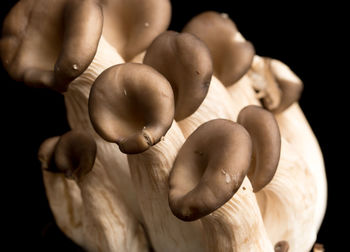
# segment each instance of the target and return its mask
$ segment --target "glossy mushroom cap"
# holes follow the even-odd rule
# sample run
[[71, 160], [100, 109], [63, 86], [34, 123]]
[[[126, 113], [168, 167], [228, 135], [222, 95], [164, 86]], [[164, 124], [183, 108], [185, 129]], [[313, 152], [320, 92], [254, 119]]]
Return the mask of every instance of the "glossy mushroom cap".
[[183, 32], [192, 33], [202, 40], [208, 47], [212, 55], [214, 70], [214, 75], [226, 86], [232, 85], [242, 77], [250, 68], [255, 52], [255, 50], [252, 44], [244, 39], [237, 29], [236, 25], [232, 21], [227, 15], [223, 15], [216, 12], [211, 11], [209, 12], [205, 12], [196, 16], [184, 27]]
[[59, 137], [53, 137], [44, 141], [39, 148], [38, 157], [41, 162], [43, 169], [53, 172], [64, 173], [66, 177], [79, 180], [89, 173], [93, 167], [97, 151], [97, 147], [94, 139], [90, 134], [82, 131], [72, 130]]
[[151, 67], [143, 64], [131, 63], [127, 63], [114, 66], [104, 71], [95, 81], [92, 87], [89, 99], [89, 112], [91, 121], [97, 133], [107, 141], [117, 143], [121, 151], [128, 154], [140, 153], [146, 150], [151, 146], [159, 142], [162, 136], [164, 136], [171, 125], [174, 117], [174, 100], [171, 86], [165, 77]]
[[17, 3], [5, 19], [3, 27], [3, 35], [0, 42], [0, 55], [4, 66], [12, 78], [18, 81], [22, 81], [31, 87], [47, 87], [62, 92], [66, 91], [70, 82], [83, 73], [91, 63], [96, 53], [99, 41], [102, 34], [106, 37], [107, 41], [128, 61], [147, 48], [154, 38], [166, 29], [170, 21], [171, 11], [170, 2], [166, 0], [62, 0], [22, 0]]
[[252, 147], [251, 139], [247, 131], [240, 125], [229, 120], [221, 119], [215, 119], [203, 124], [195, 131], [190, 135], [180, 150], [173, 166], [169, 179], [169, 204], [172, 211], [175, 216], [185, 221], [193, 221], [211, 213], [229, 200], [239, 188], [248, 170], [251, 161]]
[[258, 192], [271, 181], [276, 171], [279, 162], [281, 147], [281, 137], [278, 125], [272, 113], [258, 106], [250, 105], [241, 110], [238, 116], [237, 122], [243, 126], [249, 133], [252, 139], [253, 145], [253, 149], [252, 162], [248, 174], [248, 178], [250, 179], [254, 192]]
[[93, 167], [95, 161], [97, 150], [96, 142], [90, 134], [82, 131], [76, 131], [74, 130], [62, 135], [57, 144], [55, 151], [54, 157], [55, 163], [59, 170], [65, 173], [66, 177], [79, 180], [85, 175], [90, 172]]
[[144, 64], [150, 65], [166, 77], [170, 83], [173, 89], [175, 101], [175, 120], [179, 121], [189, 116], [196, 111], [206, 96], [208, 91], [213, 70], [212, 67], [212, 62], [209, 50], [205, 44], [193, 35], [188, 33], [179, 33], [172, 31], [167, 31], [158, 36], [152, 43], [148, 49], [144, 58]]
[[64, 0], [65, 1], [42, 0], [28, 0], [18, 2], [10, 12], [4, 21], [3, 32], [3, 36], [0, 43], [0, 52], [2, 61], [4, 66], [12, 78], [18, 81], [24, 81], [27, 85], [37, 87], [47, 87], [52, 88], [61, 92], [66, 91], [69, 83], [83, 72], [92, 61], [97, 49], [99, 39], [102, 32], [102, 10], [96, 1]]

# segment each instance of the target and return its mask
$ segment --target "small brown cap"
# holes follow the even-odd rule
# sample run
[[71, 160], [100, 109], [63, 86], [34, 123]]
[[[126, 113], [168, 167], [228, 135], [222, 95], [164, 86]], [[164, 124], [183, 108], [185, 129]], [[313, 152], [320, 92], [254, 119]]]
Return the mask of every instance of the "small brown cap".
[[252, 143], [248, 132], [240, 125], [229, 120], [221, 119], [215, 119], [203, 124], [190, 135], [180, 150], [173, 166], [169, 179], [169, 204], [172, 211], [175, 216], [185, 221], [192, 221], [209, 214], [227, 202], [239, 188], [248, 170], [250, 164], [252, 151]]
[[90, 134], [85, 132], [76, 130], [73, 130], [68, 132], [61, 136], [56, 146], [54, 156], [54, 161], [57, 168], [66, 175], [67, 179], [68, 178], [79, 180], [92, 170], [95, 161], [97, 150], [96, 142]]
[[171, 86], [165, 77], [151, 67], [143, 64], [133, 63], [127, 63], [114, 66], [104, 71], [95, 81], [90, 92], [89, 103], [89, 112], [91, 121], [97, 133], [107, 141], [117, 143], [121, 151], [128, 154], [133, 154], [143, 152], [153, 145], [160, 141], [161, 137], [164, 136], [171, 125], [174, 117], [174, 100]]
[[95, 141], [91, 135], [85, 132], [76, 130], [73, 130], [66, 133], [60, 137], [58, 136], [47, 139], [41, 145], [38, 152], [38, 157], [44, 170], [57, 173], [64, 173], [67, 178], [80, 179], [92, 169], [94, 164], [97, 150], [97, 147]]
[[37, 0], [19, 1], [10, 12], [4, 22], [3, 31], [3, 35], [0, 42], [0, 51], [1, 59], [5, 68], [9, 73], [12, 78], [18, 81], [23, 81], [28, 85], [34, 87], [48, 87], [61, 92], [66, 91], [70, 82], [84, 72], [94, 58], [102, 31], [102, 25], [103, 19], [102, 10], [96, 1], [67, 0], [61, 1]]
[[289, 244], [288, 242], [283, 240], [284, 241], [279, 241], [279, 242], [275, 244], [274, 249], [275, 252], [288, 252], [289, 248]]
[[202, 40], [208, 47], [212, 55], [214, 70], [214, 75], [226, 86], [232, 85], [236, 82], [249, 70], [255, 53], [255, 50], [252, 44], [244, 39], [237, 29], [236, 25], [233, 22], [227, 15], [223, 15], [212, 11], [205, 12], [196, 16], [184, 27], [183, 32], [192, 33]]
[[253, 147], [252, 163], [249, 169], [248, 176], [251, 182], [254, 192], [258, 192], [271, 181], [276, 171], [279, 162], [281, 146], [281, 138], [279, 128], [273, 114], [266, 110], [258, 106], [250, 105], [241, 110], [238, 116], [237, 122], [243, 126], [249, 133], [252, 139]]
[[189, 116], [196, 111], [206, 96], [208, 91], [213, 70], [210, 53], [206, 45], [200, 40], [193, 35], [188, 33], [179, 33], [171, 31], [167, 31], [158, 36], [152, 43], [147, 50], [144, 60], [144, 64], [150, 65], [166, 77], [170, 83], [173, 89], [175, 101], [175, 119], [179, 121]]

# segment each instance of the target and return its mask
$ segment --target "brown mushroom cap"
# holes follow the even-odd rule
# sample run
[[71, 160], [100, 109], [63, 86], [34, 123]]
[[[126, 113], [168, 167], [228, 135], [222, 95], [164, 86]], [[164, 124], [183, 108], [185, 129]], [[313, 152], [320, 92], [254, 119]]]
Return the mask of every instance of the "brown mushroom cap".
[[303, 89], [303, 84], [301, 80], [295, 75], [289, 67], [280, 61], [271, 58], [270, 63], [270, 70], [282, 93], [280, 103], [276, 109], [270, 110], [274, 113], [280, 113], [285, 110], [295, 102], [296, 102], [300, 99]]
[[95, 81], [90, 92], [89, 103], [89, 112], [91, 121], [97, 133], [107, 141], [117, 143], [121, 151], [128, 154], [139, 153], [145, 151], [151, 146], [155, 144], [164, 136], [171, 125], [174, 117], [174, 100], [171, 86], [165, 77], [151, 67], [143, 64], [133, 63], [127, 63], [114, 66], [104, 71]]
[[243, 126], [249, 133], [252, 139], [253, 145], [252, 165], [249, 169], [248, 176], [253, 187], [254, 192], [258, 192], [260, 190], [271, 181], [276, 171], [279, 162], [281, 145], [281, 138], [278, 125], [272, 113], [258, 106], [250, 105], [241, 110], [238, 116], [237, 122]]
[[288, 242], [283, 240], [284, 241], [279, 241], [279, 242], [275, 244], [274, 249], [275, 252], [288, 252], [289, 248], [289, 244]]
[[252, 62], [255, 50], [252, 44], [244, 39], [239, 32], [235, 24], [226, 15], [222, 15], [216, 12], [211, 11], [209, 12], [205, 12], [196, 16], [184, 27], [183, 32], [191, 33], [203, 40], [210, 50], [212, 56], [214, 69], [214, 75], [226, 86], [232, 85], [242, 77], [249, 69]]
[[97, 49], [99, 39], [101, 35], [103, 18], [102, 14], [102, 10], [96, 1], [68, 0], [61, 1], [45, 0], [29, 0], [18, 2], [5, 19], [3, 29], [3, 36], [0, 43], [0, 54], [4, 66], [9, 73], [11, 77], [18, 81], [23, 81], [30, 86], [39, 87], [48, 87], [62, 92], [66, 90], [70, 82], [81, 74], [89, 65], [93, 59]]
[[173, 166], [169, 179], [169, 205], [174, 215], [185, 221], [192, 221], [202, 217], [212, 212], [221, 206], [230, 199], [239, 188], [248, 170], [251, 161], [252, 147], [251, 139], [248, 132], [240, 125], [229, 120], [221, 119], [215, 119], [203, 124], [195, 131], [190, 135], [180, 150]]
[[83, 73], [91, 63], [95, 55], [101, 34], [105, 36], [107, 41], [123, 56], [125, 60], [129, 60], [147, 48], [154, 38], [166, 29], [170, 22], [171, 8], [169, 0], [63, 0], [59, 1], [53, 0], [24, 0], [18, 2], [6, 17], [3, 28], [3, 36], [0, 42], [0, 54], [3, 64], [12, 78], [18, 81], [24, 81], [27, 85], [35, 87], [48, 87], [63, 92], [67, 90], [69, 83]]
[[166, 30], [170, 22], [171, 14], [170, 0], [108, 0], [106, 1], [101, 1], [103, 8], [104, 20], [103, 35], [110, 44], [116, 48], [125, 61], [129, 61], [148, 47], [157, 35]]
[[57, 168], [66, 175], [67, 178], [71, 178], [79, 180], [92, 169], [94, 164], [97, 151], [97, 147], [95, 141], [91, 135], [85, 132], [81, 131], [74, 130], [66, 133], [62, 135], [57, 143], [54, 154], [54, 161]]
[[166, 77], [172, 86], [175, 99], [175, 119], [179, 121], [189, 116], [196, 111], [206, 96], [209, 88], [212, 74], [212, 62], [209, 50], [205, 44], [193, 35], [188, 33], [179, 33], [172, 31], [167, 31], [158, 36], [152, 43], [148, 49], [144, 58], [144, 64], [150, 65]]

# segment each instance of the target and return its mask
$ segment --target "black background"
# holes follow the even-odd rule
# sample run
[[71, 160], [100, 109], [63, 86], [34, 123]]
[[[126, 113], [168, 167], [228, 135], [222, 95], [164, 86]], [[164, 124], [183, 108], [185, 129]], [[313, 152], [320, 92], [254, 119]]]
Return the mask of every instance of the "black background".
[[[347, 130], [348, 108], [347, 88], [349, 81], [346, 77], [349, 65], [345, 60], [348, 50], [345, 46], [345, 37], [347, 32], [345, 18], [342, 11], [345, 7], [334, 4], [326, 4], [308, 5], [289, 2], [276, 4], [236, 3], [232, 1], [219, 0], [208, 3], [201, 1], [184, 1], [174, 0], [172, 21], [169, 29], [179, 31], [195, 15], [207, 10], [213, 10], [227, 13], [235, 22], [244, 37], [254, 44], [257, 54], [279, 59], [291, 67], [304, 82], [304, 90], [300, 103], [318, 139], [324, 155], [329, 188], [328, 207], [324, 221], [316, 241], [325, 245], [326, 251], [334, 251], [339, 248], [346, 248], [345, 234], [349, 231], [340, 228], [348, 227], [345, 208], [349, 198], [346, 179], [348, 166], [346, 161], [348, 136]], [[28, 249], [48, 251], [78, 251], [56, 228], [46, 200], [39, 163], [37, 159], [37, 150], [42, 140], [55, 135], [61, 135], [69, 129], [66, 120], [63, 96], [50, 90], [28, 88], [23, 84], [12, 81], [1, 66], [1, 92], [2, 158], [5, 162], [1, 168], [1, 190], [2, 228], [5, 232], [2, 240], [11, 247], [10, 251], [19, 251], [23, 246]], [[1, 23], [6, 14], [17, 1], [9, 0], [1, 0]]]

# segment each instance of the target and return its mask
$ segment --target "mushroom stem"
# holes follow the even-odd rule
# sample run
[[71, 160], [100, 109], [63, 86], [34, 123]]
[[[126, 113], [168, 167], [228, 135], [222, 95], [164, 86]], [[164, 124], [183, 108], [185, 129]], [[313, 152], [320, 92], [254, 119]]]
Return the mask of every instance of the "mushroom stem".
[[83, 208], [82, 199], [79, 188], [75, 182], [65, 178], [64, 174], [58, 173], [54, 173], [49, 171], [43, 170], [42, 172], [44, 184], [50, 208], [54, 216], [56, 223], [62, 232], [73, 241], [80, 246], [84, 246], [83, 219]]
[[63, 233], [77, 244], [83, 247], [84, 243], [84, 237], [82, 224], [83, 222], [83, 205], [79, 187], [77, 185], [74, 181], [65, 178], [65, 175], [56, 171], [52, 172], [52, 164], [55, 147], [60, 137], [53, 137], [44, 141], [41, 145], [38, 152], [38, 159], [40, 160], [41, 164], [43, 179], [46, 192], [50, 207], [55, 219], [56, 223]]
[[[311, 248], [316, 238], [317, 228], [314, 221], [314, 216], [317, 206], [315, 203], [317, 195], [317, 190], [315, 178], [309, 171], [308, 167], [301, 156], [296, 151], [293, 146], [289, 144], [286, 140], [282, 139], [281, 154], [280, 162], [273, 180], [269, 184], [256, 194], [259, 205], [266, 229], [273, 244], [281, 240], [289, 241], [290, 251], [310, 251]], [[308, 230], [307, 234], [304, 230]]]
[[127, 158], [125, 154], [121, 153], [119, 149], [114, 144], [106, 142], [98, 135], [96, 133], [91, 124], [88, 111], [88, 102], [91, 86], [95, 80], [101, 73], [103, 71], [113, 65], [122, 63], [124, 62], [117, 51], [101, 36], [95, 57], [91, 64], [85, 72], [72, 82], [69, 86], [68, 91], [64, 94], [68, 121], [71, 128], [74, 129], [86, 130], [92, 134], [98, 146], [98, 148], [102, 150], [97, 154], [97, 158], [102, 164], [107, 174], [119, 192], [127, 205], [139, 220], [142, 221], [141, 212], [137, 203], [135, 191], [131, 181], [129, 168], [127, 162]]
[[316, 195], [315, 204], [316, 206], [314, 215], [315, 225], [315, 235], [320, 227], [325, 214], [327, 202], [327, 183], [324, 163], [322, 153], [319, 144], [306, 118], [299, 105], [300, 104], [295, 103], [282, 113], [275, 116], [280, 128], [281, 134], [302, 158], [307, 166], [307, 171], [313, 176], [316, 189]]
[[181, 131], [174, 121], [172, 126], [160, 142], [143, 153], [135, 155], [128, 155], [129, 164], [132, 177], [137, 193], [138, 199], [143, 215], [149, 236], [155, 251], [203, 251], [204, 241], [202, 236], [203, 232], [200, 222], [187, 223], [178, 219], [172, 214], [168, 204], [168, 179], [170, 171], [179, 149], [185, 140]]
[[267, 235], [257, 202], [251, 185], [247, 177], [245, 178], [239, 190], [235, 194], [230, 201], [229, 201], [217, 210], [201, 219], [205, 232], [205, 237], [207, 249], [208, 252], [223, 252], [246, 251], [252, 251], [263, 252], [274, 251], [271, 243]]
[[101, 162], [96, 160], [93, 169], [81, 179], [77, 180], [81, 193], [84, 205], [84, 225], [85, 240], [84, 247], [89, 251], [104, 251], [108, 252], [129, 251], [133, 252], [148, 251], [148, 246], [144, 231], [141, 225], [135, 218], [123, 201], [119, 191], [115, 190], [115, 186], [110, 182]]
[[[222, 83], [213, 75], [212, 78], [207, 95], [195, 113], [184, 119], [178, 122], [178, 126], [179, 125], [183, 133], [186, 138], [193, 132], [202, 124], [210, 120], [219, 118], [226, 119], [233, 119], [235, 116], [234, 111], [231, 110], [234, 106], [230, 97]], [[238, 115], [239, 110], [236, 114]]]

